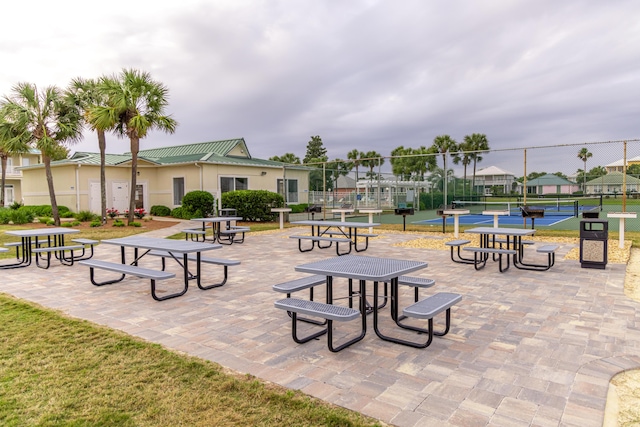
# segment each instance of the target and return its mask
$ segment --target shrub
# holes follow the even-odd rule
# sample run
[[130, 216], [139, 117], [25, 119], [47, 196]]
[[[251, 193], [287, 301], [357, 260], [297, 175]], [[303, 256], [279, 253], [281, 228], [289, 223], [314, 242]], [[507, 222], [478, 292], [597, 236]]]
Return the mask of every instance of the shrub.
[[10, 209], [15, 210], [16, 210], [23, 206], [21, 202], [15, 201], [9, 206]]
[[124, 222], [120, 219], [116, 219], [115, 221], [114, 219], [113, 226], [116, 227], [121, 227], [125, 226]]
[[50, 219], [50, 220], [46, 222], [46, 225], [50, 226], [54, 226], [55, 225], [55, 221], [52, 219]]
[[142, 224], [140, 222], [134, 221], [130, 223], [130, 226], [137, 227], [141, 227]]
[[299, 204], [295, 205], [289, 205], [288, 207], [292, 209], [291, 213], [301, 213], [305, 212], [305, 208], [309, 205], [307, 204]]
[[178, 208], [174, 208], [171, 212], [171, 216], [175, 218], [182, 219], [190, 219], [190, 217], [184, 215], [188, 215], [182, 207], [176, 207]]
[[239, 190], [222, 194], [222, 204], [223, 208], [233, 208], [237, 210], [237, 215], [247, 221], [275, 221], [278, 214], [270, 212], [272, 207], [284, 207], [284, 198], [280, 194], [264, 190]]
[[119, 215], [119, 211], [118, 210], [114, 208], [109, 208], [111, 209], [106, 209], [106, 213], [110, 218], [114, 218], [118, 216]]
[[46, 216], [42, 216], [44, 217], [38, 217], [38, 222], [45, 224], [50, 220], [51, 220], [51, 218]]
[[212, 215], [214, 210], [214, 198], [212, 194], [206, 191], [192, 191], [184, 195], [182, 202], [182, 207], [190, 216], [190, 218], [201, 217], [207, 217]]
[[99, 219], [95, 219], [89, 224], [91, 228], [92, 227], [100, 227], [102, 224], [100, 220]]
[[[75, 220], [70, 223], [73, 226], [77, 226], [81, 224], [81, 222], [77, 220]], [[100, 222], [99, 218], [95, 218], [92, 222], [98, 221], [99, 222]]]
[[16, 210], [12, 209], [8, 209], [8, 218], [7, 222], [11, 222], [14, 224], [25, 224], [33, 222], [35, 215], [32, 209], [22, 206]]
[[94, 221], [92, 220], [96, 219], [96, 215], [89, 211], [81, 211], [74, 215], [77, 220], [83, 222]]
[[69, 222], [63, 222], [59, 225], [62, 227], [69, 227], [69, 228], [73, 225]]
[[172, 212], [170, 208], [162, 205], [155, 205], [151, 207], [150, 211], [150, 215], [157, 216], [164, 216], [162, 217], [170, 216]]

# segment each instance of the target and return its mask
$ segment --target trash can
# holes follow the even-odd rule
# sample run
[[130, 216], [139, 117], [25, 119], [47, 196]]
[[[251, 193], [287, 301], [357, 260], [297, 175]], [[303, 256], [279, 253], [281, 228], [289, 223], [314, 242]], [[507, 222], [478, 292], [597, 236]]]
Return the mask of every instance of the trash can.
[[605, 269], [607, 263], [608, 233], [608, 220], [592, 219], [585, 219], [580, 221], [580, 262], [582, 268], [586, 268]]

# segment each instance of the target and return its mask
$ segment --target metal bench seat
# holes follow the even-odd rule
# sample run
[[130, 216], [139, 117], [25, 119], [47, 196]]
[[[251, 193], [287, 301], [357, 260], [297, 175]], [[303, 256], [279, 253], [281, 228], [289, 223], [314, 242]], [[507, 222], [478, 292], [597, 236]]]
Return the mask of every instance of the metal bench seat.
[[[313, 302], [314, 295], [313, 288], [316, 286], [326, 284], [326, 276], [320, 275], [312, 275], [277, 284], [272, 287], [275, 292], [286, 293], [287, 298], [291, 298], [291, 293], [307, 289], [309, 289], [309, 300]], [[312, 319], [298, 317], [298, 320], [318, 325], [326, 324], [326, 320], [322, 322]], [[288, 312], [289, 316], [291, 317], [293, 313]]]
[[[245, 236], [245, 232], [249, 232], [251, 228], [245, 227], [238, 227], [225, 230], [218, 230], [218, 241], [222, 244], [243, 243]], [[241, 234], [241, 238], [239, 240], [237, 237], [238, 234]]]
[[[469, 244], [472, 241], [463, 239], [459, 239], [446, 242], [445, 243], [446, 246], [450, 246], [450, 252], [451, 260], [457, 263], [470, 264], [474, 264], [474, 259], [466, 258], [461, 255], [460, 248], [465, 245]], [[457, 248], [457, 260], [454, 256], [454, 248]]]
[[[440, 292], [419, 301], [409, 306], [403, 310], [403, 318], [411, 318], [424, 320], [428, 320], [428, 325], [427, 329], [402, 324], [396, 321], [399, 326], [422, 334], [423, 333], [427, 334], [427, 340], [424, 342], [409, 341], [404, 339], [387, 336], [382, 334], [378, 328], [376, 332], [379, 337], [385, 340], [417, 348], [427, 348], [431, 343], [434, 335], [439, 336], [444, 336], [449, 332], [451, 321], [451, 307], [462, 300], [462, 296], [458, 294], [445, 292]], [[444, 331], [434, 331], [433, 324], [433, 318], [444, 311], [446, 312], [445, 320], [446, 320]], [[374, 316], [379, 315], [375, 311]], [[374, 320], [375, 325], [378, 320]]]
[[[472, 247], [464, 247], [463, 250], [468, 251], [474, 252], [474, 262], [473, 262], [475, 270], [479, 270], [485, 267], [488, 257], [483, 255], [478, 259], [478, 254], [498, 254], [499, 270], [501, 273], [509, 269], [510, 263], [509, 255], [516, 255], [518, 251], [511, 249], [490, 248]], [[503, 255], [507, 255], [506, 267], [503, 268]]]
[[[198, 285], [199, 289], [206, 290], [222, 286], [228, 281], [228, 267], [241, 264], [242, 261], [217, 258], [215, 258], [200, 256], [200, 262], [206, 264], [222, 265], [224, 268], [224, 276], [221, 282], [206, 286]], [[166, 265], [165, 258], [172, 258], [175, 260], [184, 268], [182, 263], [184, 258], [175, 256], [168, 252], [157, 250], [150, 250], [147, 255], [162, 257], [162, 271], [166, 270]], [[187, 254], [187, 260], [195, 262], [197, 261], [197, 254]]]
[[548, 255], [547, 260], [547, 264], [539, 264], [525, 263], [520, 260], [518, 267], [522, 269], [537, 271], [545, 271], [551, 268], [555, 263], [555, 252], [559, 247], [559, 245], [553, 244], [549, 244], [538, 247], [536, 250], [539, 253], [543, 253]]
[[306, 289], [311, 289], [315, 286], [325, 284], [326, 282], [326, 276], [318, 275], [311, 275], [304, 277], [273, 285], [272, 289], [277, 292], [284, 293], [289, 297], [291, 293], [299, 291]]
[[[292, 313], [291, 317], [292, 321], [292, 337], [295, 342], [300, 344], [305, 343], [322, 335], [327, 334], [327, 344], [330, 351], [337, 352], [363, 339], [365, 335], [364, 320], [360, 335], [342, 344], [335, 346], [333, 342], [333, 321], [349, 321], [361, 317], [360, 311], [352, 308], [292, 298], [287, 298], [281, 300], [275, 301], [274, 306]], [[319, 317], [327, 320], [327, 327], [300, 339], [297, 334], [297, 326], [298, 314]]]
[[[329, 248], [335, 241], [336, 245], [336, 251], [337, 255], [345, 255], [351, 253], [352, 243], [353, 243], [351, 239], [344, 237], [337, 237], [315, 236], [303, 236], [293, 235], [295, 236], [288, 236], [293, 239], [298, 239], [298, 243], [300, 252], [307, 252], [312, 251], [317, 241], [318, 243], [318, 248], [323, 249]], [[339, 243], [345, 243], [349, 245], [349, 250], [341, 253], [339, 250]], [[307, 249], [302, 249], [302, 240], [308, 240], [312, 241], [311, 247]], [[320, 242], [329, 242], [329, 246], [320, 246]]]
[[[36, 254], [46, 253], [46, 265], [40, 265], [40, 259], [43, 258], [37, 255], [35, 258], [37, 266], [44, 269], [48, 269], [50, 267], [51, 253], [55, 253], [55, 257], [64, 265], [73, 265], [74, 261], [80, 258], [73, 255], [75, 250], [82, 250], [84, 254], [84, 246], [80, 245], [72, 245], [68, 246], [52, 246], [31, 248], [31, 251]], [[67, 251], [72, 252], [70, 257], [64, 254]]]
[[185, 235], [185, 240], [198, 241], [200, 240], [200, 236], [202, 236], [202, 241], [205, 241], [206, 231], [201, 229], [185, 229], [181, 231], [186, 234]]
[[[79, 261], [78, 264], [90, 267], [90, 279], [92, 284], [96, 286], [101, 286], [116, 283], [122, 281], [127, 274], [142, 278], [146, 278], [150, 279], [151, 285], [151, 292], [152, 296], [155, 300], [160, 301], [183, 295], [188, 289], [186, 282], [184, 289], [180, 292], [159, 297], [156, 293], [156, 280], [163, 280], [176, 277], [174, 273], [149, 269], [132, 265], [111, 262], [91, 259]], [[99, 269], [121, 273], [120, 278], [101, 282], [95, 282], [94, 272], [95, 268]]]

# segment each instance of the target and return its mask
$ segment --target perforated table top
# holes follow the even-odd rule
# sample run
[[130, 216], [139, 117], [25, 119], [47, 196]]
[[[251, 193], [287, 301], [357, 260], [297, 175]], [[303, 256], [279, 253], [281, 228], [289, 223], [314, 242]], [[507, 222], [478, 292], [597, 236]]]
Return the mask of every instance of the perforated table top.
[[387, 281], [393, 278], [427, 267], [426, 262], [352, 255], [345, 255], [337, 257], [313, 262], [301, 265], [294, 268], [298, 271], [329, 276], [333, 276], [350, 278], [358, 280], [381, 281]]

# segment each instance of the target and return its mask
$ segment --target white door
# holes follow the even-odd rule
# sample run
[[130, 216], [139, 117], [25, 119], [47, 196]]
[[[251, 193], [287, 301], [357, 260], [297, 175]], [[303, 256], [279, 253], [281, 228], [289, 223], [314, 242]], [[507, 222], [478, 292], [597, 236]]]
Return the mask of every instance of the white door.
[[5, 202], [5, 206], [9, 206], [14, 203], [14, 190], [13, 186], [5, 186], [5, 196], [4, 200]]
[[129, 209], [129, 182], [112, 182], [112, 205], [111, 207], [116, 209], [120, 212], [123, 213]]
[[[89, 196], [90, 200], [89, 202], [90, 206], [90, 210], [92, 213], [100, 215], [101, 213], [101, 190], [99, 182], [90, 182]], [[107, 206], [108, 209], [112, 206]]]

